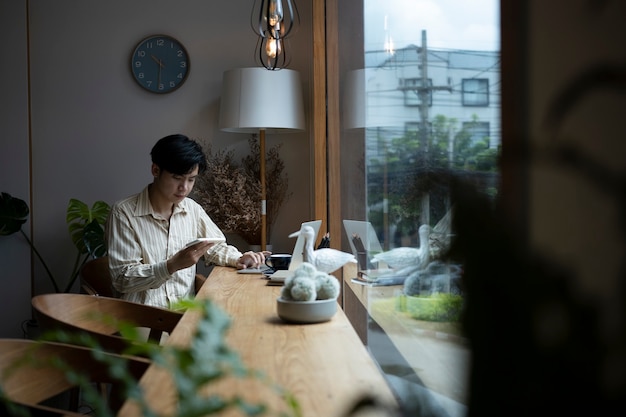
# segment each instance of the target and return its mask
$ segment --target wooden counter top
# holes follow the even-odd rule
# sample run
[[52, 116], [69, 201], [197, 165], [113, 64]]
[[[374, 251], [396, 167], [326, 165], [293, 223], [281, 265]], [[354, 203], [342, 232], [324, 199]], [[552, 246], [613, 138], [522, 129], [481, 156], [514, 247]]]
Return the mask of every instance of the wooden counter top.
[[[393, 395], [377, 366], [360, 340], [340, 307], [330, 322], [311, 324], [288, 324], [279, 319], [276, 313], [276, 301], [281, 287], [268, 286], [266, 280], [256, 275], [237, 274], [233, 268], [215, 267], [199, 293], [197, 298], [210, 298], [233, 318], [227, 338], [229, 346], [240, 354], [243, 361], [248, 368], [261, 371], [273, 382], [290, 391], [298, 400], [304, 417], [325, 417], [342, 416], [362, 395], [369, 394], [388, 404], [395, 404]], [[171, 416], [176, 402], [169, 373], [152, 365], [140, 381], [146, 392], [146, 397], [154, 409]], [[236, 392], [251, 401], [261, 401], [269, 405], [272, 410], [283, 409], [282, 402], [268, 386], [259, 382], [229, 378], [203, 389], [202, 393], [219, 392], [231, 395]], [[184, 316], [166, 343], [186, 344], [192, 338], [198, 315], [188, 311]], [[123, 407], [118, 416], [141, 416], [136, 406], [130, 402]], [[237, 415], [232, 412], [222, 415]]]

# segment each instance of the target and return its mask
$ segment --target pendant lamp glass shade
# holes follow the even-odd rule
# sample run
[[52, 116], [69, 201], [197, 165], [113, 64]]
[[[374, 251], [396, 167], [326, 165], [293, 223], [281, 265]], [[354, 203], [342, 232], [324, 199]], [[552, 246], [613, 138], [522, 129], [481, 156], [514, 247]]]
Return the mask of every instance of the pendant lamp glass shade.
[[300, 23], [300, 19], [297, 7], [293, 0], [255, 0], [253, 6], [251, 17], [251, 27], [259, 38], [257, 44], [255, 53], [257, 62], [267, 69], [272, 70], [284, 68], [289, 64], [290, 58], [287, 53], [287, 46], [286, 41], [290, 34], [296, 31]]
[[278, 133], [292, 131], [304, 131], [305, 123], [301, 85], [299, 73], [295, 71], [286, 69], [272, 71], [259, 67], [239, 68], [226, 71], [223, 76], [219, 124], [221, 130], [230, 132], [249, 133], [257, 133], [261, 130], [271, 133]]

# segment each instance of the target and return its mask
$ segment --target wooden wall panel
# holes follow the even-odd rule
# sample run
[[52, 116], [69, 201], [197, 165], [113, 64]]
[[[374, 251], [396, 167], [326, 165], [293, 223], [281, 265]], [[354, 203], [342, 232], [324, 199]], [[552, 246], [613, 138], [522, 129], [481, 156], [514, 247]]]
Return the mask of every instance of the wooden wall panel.
[[312, 124], [311, 128], [313, 140], [313, 198], [314, 218], [322, 220], [321, 232], [328, 231], [327, 190], [327, 181], [326, 106], [326, 52], [325, 15], [325, 2], [313, 0], [313, 77], [312, 100], [313, 104], [312, 111]]

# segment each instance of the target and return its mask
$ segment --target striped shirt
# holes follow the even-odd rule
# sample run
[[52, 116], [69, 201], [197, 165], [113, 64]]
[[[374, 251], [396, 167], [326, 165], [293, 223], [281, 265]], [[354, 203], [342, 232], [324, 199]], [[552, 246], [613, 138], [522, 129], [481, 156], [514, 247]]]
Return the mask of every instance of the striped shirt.
[[[121, 298], [131, 301], [166, 308], [172, 303], [194, 295], [196, 265], [170, 274], [167, 269], [167, 260], [193, 240], [199, 237], [225, 237], [222, 232], [209, 217], [200, 205], [190, 198], [186, 198], [175, 206], [169, 221], [155, 213], [149, 199], [147, 186], [142, 192], [115, 203], [111, 209], [106, 226], [106, 236], [108, 248], [109, 264], [114, 288], [121, 293]], [[236, 267], [236, 262], [243, 254], [233, 246], [222, 243], [212, 246], [204, 256], [206, 261], [218, 265]]]

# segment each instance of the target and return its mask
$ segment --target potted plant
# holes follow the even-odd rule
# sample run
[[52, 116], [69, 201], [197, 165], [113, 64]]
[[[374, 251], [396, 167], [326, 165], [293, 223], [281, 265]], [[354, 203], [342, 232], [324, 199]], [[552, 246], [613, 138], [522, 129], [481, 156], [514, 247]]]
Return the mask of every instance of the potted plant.
[[[235, 160], [233, 151], [213, 151], [211, 147], [207, 146], [207, 170], [198, 177], [193, 196], [202, 206], [216, 224], [225, 232], [237, 233], [250, 245], [259, 245], [261, 240], [261, 207], [260, 162], [260, 145], [255, 134], [249, 140], [250, 153], [242, 159], [238, 164]], [[269, 148], [266, 155], [266, 179], [267, 189], [266, 202], [267, 236], [271, 236], [271, 230], [281, 206], [291, 195], [288, 190], [288, 178], [279, 152], [281, 144]]]
[[[40, 340], [73, 344], [87, 344], [92, 350], [92, 356], [107, 367], [113, 380], [118, 381], [127, 399], [135, 403], [143, 416], [164, 417], [162, 410], [154, 410], [145, 397], [139, 383], [127, 367], [127, 359], [137, 355], [149, 358], [154, 366], [168, 371], [171, 376], [177, 403], [175, 414], [169, 417], [200, 417], [210, 415], [222, 415], [226, 411], [239, 411], [238, 415], [252, 416], [267, 415], [278, 415], [284, 417], [302, 417], [302, 411], [298, 400], [293, 393], [270, 379], [261, 371], [247, 367], [238, 352], [228, 345], [226, 336], [232, 320], [227, 313], [210, 300], [192, 299], [179, 302], [175, 309], [192, 309], [198, 312], [199, 320], [190, 344], [183, 344], [159, 345], [145, 340], [132, 323], [117, 320], [114, 327], [119, 328], [122, 336], [134, 342], [121, 356], [104, 355], [102, 348], [95, 339], [88, 335], [73, 333], [61, 330], [54, 330], [44, 334]], [[89, 370], [72, 368], [59, 359], [43, 360], [38, 356], [36, 347], [8, 372], [19, 373], [21, 363], [33, 363], [40, 366], [51, 366], [63, 372], [68, 379], [80, 387], [81, 397], [101, 417], [113, 417], [113, 413], [104, 400], [98, 386], [89, 382]], [[276, 409], [261, 401], [248, 401], [245, 391], [226, 394], [206, 394], [202, 389], [230, 377], [255, 380], [270, 387], [273, 394], [282, 400]], [[26, 411], [6, 398], [0, 385], [0, 404], [5, 403], [15, 412]], [[93, 317], [101, 320], [105, 324], [115, 320], [111, 317], [93, 312]]]
[[56, 292], [69, 292], [76, 280], [80, 269], [90, 257], [100, 257], [106, 255], [106, 247], [104, 237], [104, 224], [110, 210], [109, 205], [102, 201], [96, 201], [90, 209], [85, 203], [75, 199], [70, 199], [67, 209], [66, 221], [69, 233], [74, 244], [77, 249], [77, 253], [73, 269], [67, 282], [63, 286], [54, 276], [43, 258], [29, 237], [22, 229], [22, 225], [28, 220], [29, 208], [26, 202], [3, 191], [0, 195], [0, 236], [11, 235], [18, 232], [22, 234], [43, 266]]
[[316, 323], [330, 320], [337, 311], [337, 301], [340, 291], [340, 283], [336, 277], [316, 269], [314, 265], [308, 262], [303, 262], [290, 276], [286, 278], [277, 301], [277, 312], [279, 317], [286, 322], [303, 323]]

